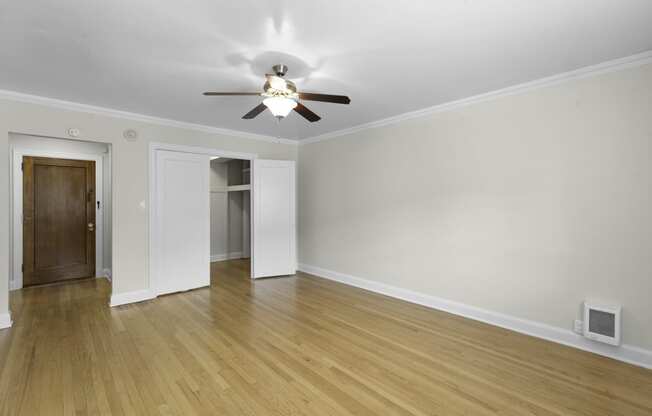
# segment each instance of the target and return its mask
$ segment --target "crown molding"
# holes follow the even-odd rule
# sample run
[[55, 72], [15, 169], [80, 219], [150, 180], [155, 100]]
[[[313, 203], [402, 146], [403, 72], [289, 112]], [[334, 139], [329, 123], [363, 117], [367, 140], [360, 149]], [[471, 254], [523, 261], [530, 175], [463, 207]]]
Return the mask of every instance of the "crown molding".
[[293, 145], [304, 145], [347, 135], [361, 131], [399, 123], [403, 121], [424, 117], [434, 114], [453, 110], [458, 108], [517, 94], [566, 82], [644, 65], [652, 63], [652, 50], [641, 53], [613, 60], [567, 72], [473, 96], [378, 120], [298, 140], [270, 136], [192, 123], [129, 112], [103, 107], [95, 106], [5, 90], [0, 90], [0, 99], [29, 103], [61, 109], [117, 118], [209, 133], [282, 144]]
[[339, 137], [365, 130], [395, 124], [412, 119], [425, 117], [434, 114], [444, 112], [471, 105], [504, 97], [524, 93], [529, 91], [559, 84], [570, 81], [599, 75], [644, 65], [652, 63], [652, 50], [641, 53], [589, 66], [528, 82], [469, 97], [382, 119], [335, 131], [299, 140], [299, 145], [304, 145]]
[[28, 94], [7, 90], [0, 90], [0, 99], [8, 100], [45, 106], [60, 109], [116, 118], [159, 125], [164, 126], [197, 131], [205, 133], [222, 135], [282, 144], [297, 145], [299, 141], [283, 138], [278, 138], [270, 136], [210, 126], [151, 116], [102, 107]]

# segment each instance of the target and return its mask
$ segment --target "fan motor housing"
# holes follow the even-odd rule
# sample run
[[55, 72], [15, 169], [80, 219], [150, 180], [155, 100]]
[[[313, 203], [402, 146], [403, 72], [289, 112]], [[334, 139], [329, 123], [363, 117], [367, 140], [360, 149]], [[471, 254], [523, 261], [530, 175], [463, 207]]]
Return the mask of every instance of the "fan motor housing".
[[288, 66], [283, 64], [276, 64], [278, 65], [274, 65], [272, 68], [274, 72], [277, 76], [282, 77], [286, 74], [288, 70]]
[[275, 95], [295, 96], [297, 93], [296, 85], [291, 81], [285, 81], [286, 85], [285, 91], [281, 90], [274, 89], [268, 81], [264, 83], [263, 89], [266, 94]]

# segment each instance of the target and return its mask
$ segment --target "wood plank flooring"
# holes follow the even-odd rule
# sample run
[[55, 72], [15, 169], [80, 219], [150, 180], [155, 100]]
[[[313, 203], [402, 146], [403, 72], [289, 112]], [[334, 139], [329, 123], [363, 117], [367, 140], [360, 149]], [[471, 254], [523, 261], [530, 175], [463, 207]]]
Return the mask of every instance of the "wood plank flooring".
[[212, 264], [212, 287], [112, 309], [107, 306], [110, 289], [108, 281], [99, 279], [11, 292], [15, 327], [0, 331], [0, 415], [8, 415], [346, 415], [627, 415], [652, 415], [652, 372], [602, 357], [303, 274], [294, 277], [249, 281], [247, 262], [238, 260]]

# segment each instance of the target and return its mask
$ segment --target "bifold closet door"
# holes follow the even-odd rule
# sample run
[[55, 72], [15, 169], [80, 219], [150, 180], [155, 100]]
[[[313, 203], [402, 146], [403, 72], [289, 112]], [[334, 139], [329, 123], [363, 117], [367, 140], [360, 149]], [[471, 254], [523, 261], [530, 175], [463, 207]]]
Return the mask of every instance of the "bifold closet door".
[[158, 150], [156, 154], [156, 195], [155, 218], [156, 226], [153, 271], [153, 288], [156, 295], [182, 291], [210, 285], [210, 218], [209, 157], [204, 155]]
[[265, 160], [256, 159], [252, 161], [252, 181], [251, 210], [253, 217], [252, 244], [252, 277], [256, 278], [294, 274], [296, 270], [296, 206], [295, 183], [295, 161]]

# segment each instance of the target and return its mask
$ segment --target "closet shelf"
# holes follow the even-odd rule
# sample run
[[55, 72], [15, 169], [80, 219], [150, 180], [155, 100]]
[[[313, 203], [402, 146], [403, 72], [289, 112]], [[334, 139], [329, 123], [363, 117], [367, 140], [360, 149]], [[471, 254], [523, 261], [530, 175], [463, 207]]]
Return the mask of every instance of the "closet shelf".
[[227, 189], [228, 192], [241, 191], [246, 191], [251, 189], [251, 185], [249, 184], [245, 184], [247, 185], [242, 185], [228, 186]]

